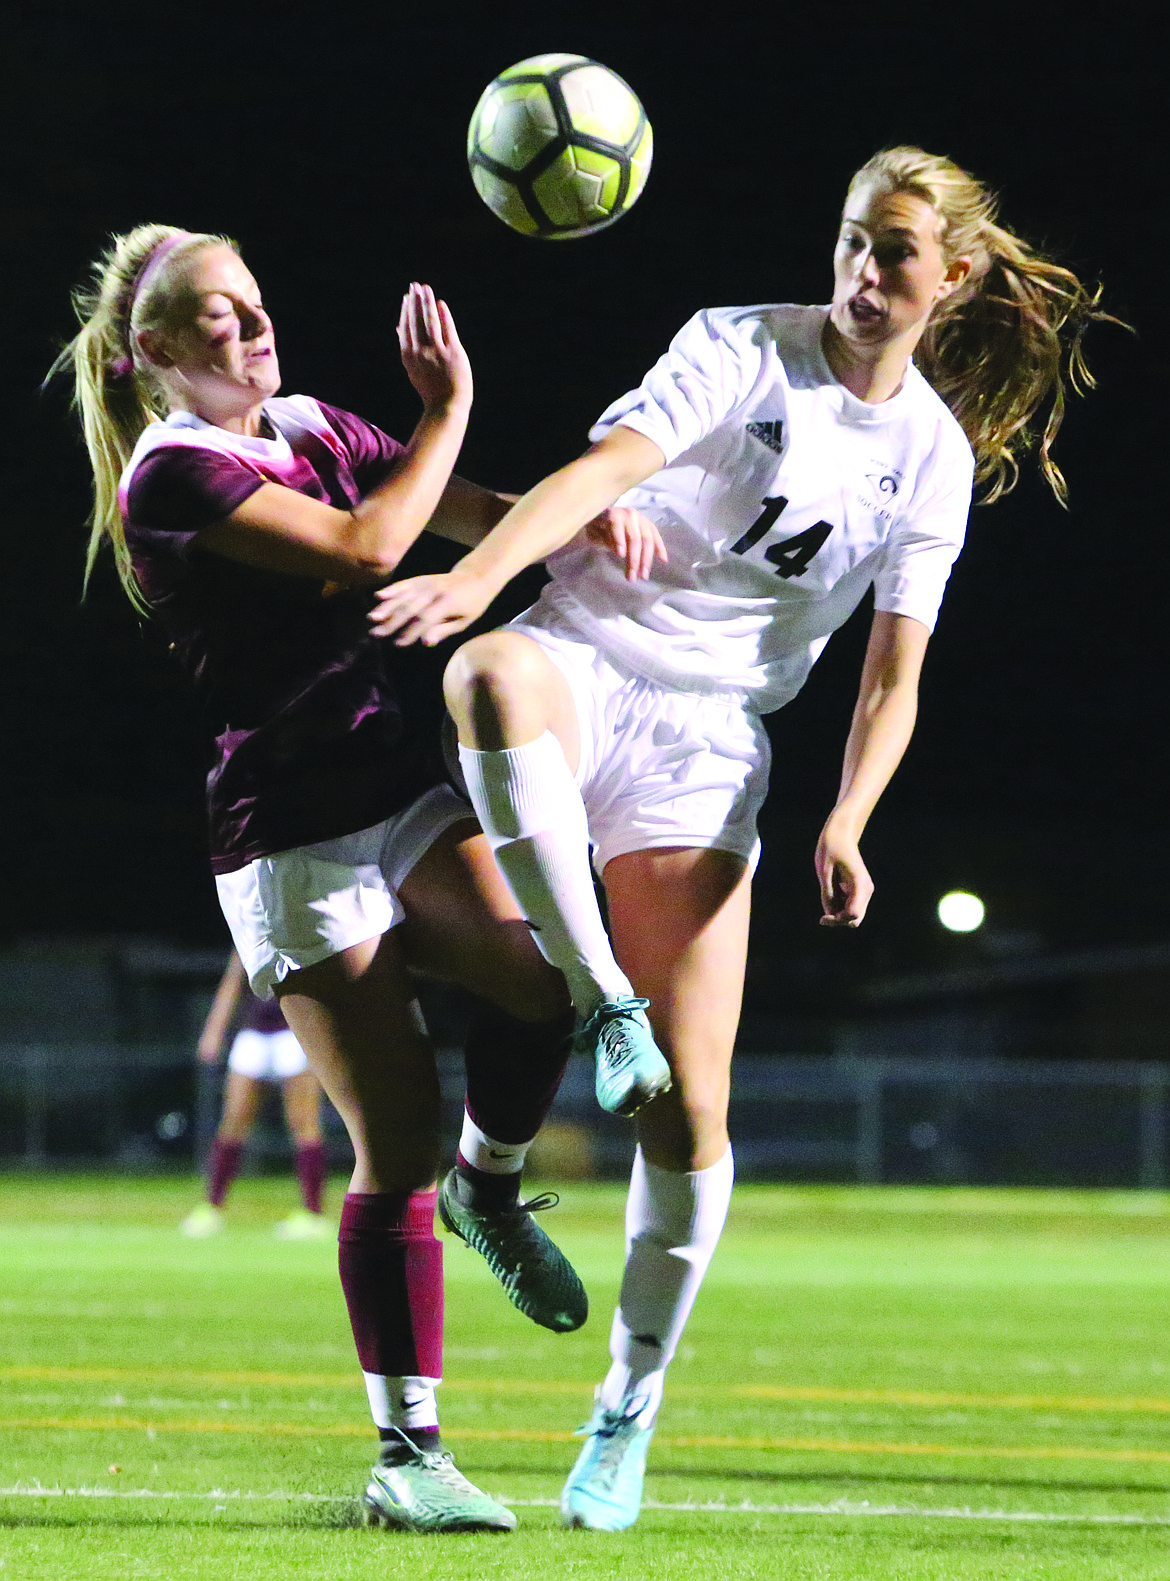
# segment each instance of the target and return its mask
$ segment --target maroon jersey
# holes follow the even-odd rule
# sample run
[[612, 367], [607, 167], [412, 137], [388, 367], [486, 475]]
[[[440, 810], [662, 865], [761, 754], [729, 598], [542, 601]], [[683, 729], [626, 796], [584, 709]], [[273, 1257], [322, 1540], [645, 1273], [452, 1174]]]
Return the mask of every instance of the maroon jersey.
[[193, 682], [215, 746], [207, 782], [212, 869], [216, 874], [234, 871], [258, 857], [356, 832], [392, 815], [444, 777], [436, 739], [407, 736], [398, 701], [384, 669], [382, 646], [367, 629], [368, 594], [352, 589], [325, 599], [321, 580], [257, 570], [196, 546], [199, 531], [228, 515], [265, 482], [275, 482], [342, 509], [350, 509], [390, 472], [403, 447], [364, 420], [303, 396], [267, 401], [263, 408], [275, 438], [234, 435], [185, 412], [146, 429], [121, 480], [120, 499], [135, 575]]

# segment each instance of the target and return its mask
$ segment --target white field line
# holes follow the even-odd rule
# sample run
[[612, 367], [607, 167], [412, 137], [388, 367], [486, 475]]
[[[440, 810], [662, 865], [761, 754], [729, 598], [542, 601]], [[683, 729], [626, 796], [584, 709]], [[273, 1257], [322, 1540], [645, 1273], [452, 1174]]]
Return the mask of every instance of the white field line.
[[[866, 1501], [837, 1500], [831, 1503], [769, 1503], [710, 1501], [668, 1501], [644, 1500], [643, 1509], [694, 1514], [795, 1515], [862, 1517], [909, 1517], [1021, 1522], [1170, 1527], [1170, 1516], [1112, 1513], [1083, 1513], [977, 1509], [966, 1507], [926, 1507], [914, 1505], [876, 1505]], [[140, 1489], [72, 1488], [34, 1484], [20, 1484], [10, 1487], [0, 1487], [0, 1498], [30, 1497], [149, 1500], [195, 1500], [213, 1502], [224, 1507], [230, 1502], [273, 1502], [339, 1504], [355, 1502], [350, 1496], [276, 1491], [261, 1493], [239, 1490], [215, 1490], [199, 1492]], [[518, 1508], [557, 1508], [559, 1500], [512, 1498], [496, 1494], [504, 1504]]]

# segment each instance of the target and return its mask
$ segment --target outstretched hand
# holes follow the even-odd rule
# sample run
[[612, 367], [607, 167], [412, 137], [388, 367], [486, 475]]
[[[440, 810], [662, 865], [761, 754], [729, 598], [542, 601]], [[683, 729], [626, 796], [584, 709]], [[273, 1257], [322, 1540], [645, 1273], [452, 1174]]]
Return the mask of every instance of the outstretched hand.
[[658, 528], [652, 521], [631, 507], [610, 506], [587, 524], [583, 531], [592, 542], [608, 549], [625, 564], [627, 581], [647, 580], [651, 574], [655, 560], [668, 561], [668, 555]]
[[413, 386], [428, 408], [457, 404], [470, 405], [474, 391], [470, 363], [459, 339], [452, 314], [444, 301], [437, 300], [430, 286], [412, 282], [403, 299], [397, 330], [403, 366]]
[[862, 859], [855, 836], [836, 827], [831, 816], [820, 836], [816, 853], [815, 864], [820, 885], [823, 911], [819, 924], [831, 927], [857, 927], [863, 920], [875, 887]]
[[418, 642], [429, 647], [466, 629], [488, 607], [494, 592], [472, 574], [461, 573], [457, 566], [454, 571], [405, 579], [378, 590], [369, 618], [374, 635], [393, 638], [396, 645], [405, 646]]

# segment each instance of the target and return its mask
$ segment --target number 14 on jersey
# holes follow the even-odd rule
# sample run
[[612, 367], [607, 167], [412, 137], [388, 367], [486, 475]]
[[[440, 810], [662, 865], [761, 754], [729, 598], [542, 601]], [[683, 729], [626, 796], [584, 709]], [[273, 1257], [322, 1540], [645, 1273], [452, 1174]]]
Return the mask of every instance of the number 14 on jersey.
[[[805, 531], [779, 543], [769, 546], [764, 553], [764, 558], [775, 567], [778, 575], [786, 579], [803, 574], [832, 531], [833, 525], [820, 520]], [[789, 502], [786, 497], [771, 497], [764, 500], [762, 513], [743, 535], [732, 547], [732, 553], [744, 554], [758, 543], [772, 527]]]

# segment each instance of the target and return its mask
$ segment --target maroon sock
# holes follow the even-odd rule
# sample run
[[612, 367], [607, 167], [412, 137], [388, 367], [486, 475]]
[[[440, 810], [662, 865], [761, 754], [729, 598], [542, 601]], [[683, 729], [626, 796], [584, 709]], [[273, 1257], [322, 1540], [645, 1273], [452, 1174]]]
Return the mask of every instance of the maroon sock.
[[435, 1190], [411, 1193], [349, 1194], [344, 1198], [339, 1234], [339, 1270], [362, 1371], [388, 1377], [418, 1376], [436, 1378], [442, 1377], [443, 1282], [441, 1246], [434, 1235]]
[[298, 1145], [296, 1149], [296, 1168], [304, 1207], [311, 1213], [318, 1214], [322, 1212], [322, 1197], [326, 1178], [327, 1160], [324, 1146], [320, 1141]]
[[214, 1208], [221, 1206], [231, 1185], [239, 1171], [244, 1146], [242, 1142], [225, 1141], [217, 1138], [213, 1143], [207, 1167], [207, 1199]]
[[549, 1022], [524, 1022], [492, 1005], [480, 1001], [472, 1017], [465, 1044], [466, 1104], [469, 1117], [487, 1136], [506, 1143], [525, 1142], [535, 1137], [552, 1105], [564, 1075], [570, 1053], [575, 1017], [571, 1010]]

